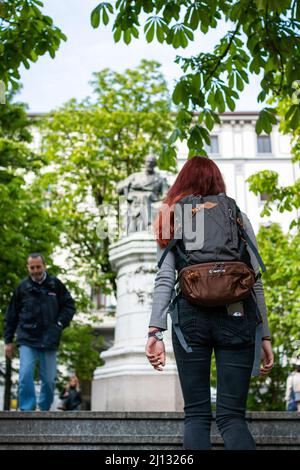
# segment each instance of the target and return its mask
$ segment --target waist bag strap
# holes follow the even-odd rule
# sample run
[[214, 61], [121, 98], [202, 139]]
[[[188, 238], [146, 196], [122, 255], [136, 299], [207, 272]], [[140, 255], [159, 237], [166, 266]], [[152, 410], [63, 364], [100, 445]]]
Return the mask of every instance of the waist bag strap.
[[252, 371], [250, 376], [259, 376], [260, 374], [261, 351], [262, 344], [263, 328], [263, 322], [262, 317], [258, 308], [257, 303], [256, 297], [253, 289], [252, 287], [251, 291], [251, 293], [255, 302], [256, 314], [258, 321], [255, 332], [255, 353]]
[[179, 325], [178, 306], [178, 300], [180, 293], [180, 292], [176, 294], [176, 295], [171, 301], [169, 305], [169, 312], [171, 317], [174, 330], [175, 333], [181, 345], [186, 352], [189, 353], [193, 351], [191, 347], [188, 345], [182, 332]]

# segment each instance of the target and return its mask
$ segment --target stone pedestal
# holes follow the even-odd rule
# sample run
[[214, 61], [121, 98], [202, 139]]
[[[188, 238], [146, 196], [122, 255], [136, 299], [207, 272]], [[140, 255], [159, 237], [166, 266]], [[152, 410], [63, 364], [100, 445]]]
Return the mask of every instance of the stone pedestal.
[[146, 231], [141, 231], [132, 234], [113, 244], [110, 249], [110, 260], [117, 273], [117, 302], [115, 336], [113, 347], [102, 353], [101, 357], [105, 362], [104, 366], [100, 367], [95, 370], [92, 388], [92, 411], [183, 411], [182, 395], [178, 378], [176, 365], [173, 354], [170, 334], [171, 330], [171, 321], [168, 317], [168, 329], [164, 334], [166, 353], [166, 364], [163, 371], [155, 371], [145, 356], [145, 348], [151, 309], [154, 281], [157, 270], [156, 251], [156, 242], [151, 234]]

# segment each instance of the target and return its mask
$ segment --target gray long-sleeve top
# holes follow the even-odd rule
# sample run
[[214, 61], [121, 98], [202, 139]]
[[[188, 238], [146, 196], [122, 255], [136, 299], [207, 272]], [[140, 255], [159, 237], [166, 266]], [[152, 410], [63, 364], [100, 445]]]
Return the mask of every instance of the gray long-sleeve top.
[[[161, 267], [158, 271], [155, 280], [154, 293], [153, 297], [152, 310], [149, 323], [149, 327], [157, 327], [166, 330], [167, 328], [167, 319], [168, 309], [174, 287], [175, 279], [175, 258], [174, 254], [171, 250], [167, 255]], [[267, 311], [264, 294], [263, 284], [260, 277], [256, 282], [253, 287], [256, 296], [258, 307], [263, 319], [263, 337], [270, 336], [270, 331], [267, 316]], [[244, 228], [246, 232], [256, 247], [257, 247], [257, 243], [253, 228], [249, 219], [246, 214], [242, 212]], [[247, 248], [251, 258], [251, 262], [255, 273], [259, 273], [259, 264], [252, 250], [247, 245]], [[157, 243], [157, 262], [161, 258], [164, 248], [161, 248]]]

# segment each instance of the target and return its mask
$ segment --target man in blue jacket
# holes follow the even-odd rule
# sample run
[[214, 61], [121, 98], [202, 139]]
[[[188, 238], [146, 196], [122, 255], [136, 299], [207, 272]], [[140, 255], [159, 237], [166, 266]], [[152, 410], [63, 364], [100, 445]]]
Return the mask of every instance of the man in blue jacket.
[[28, 256], [27, 265], [29, 276], [18, 285], [12, 297], [5, 316], [5, 327], [4, 331], [6, 356], [12, 359], [14, 350], [13, 340], [16, 332], [16, 341], [19, 348], [20, 358], [19, 381], [19, 407], [21, 411], [30, 411], [36, 409], [36, 399], [34, 383], [34, 373], [37, 360], [39, 360], [39, 371], [41, 386], [38, 406], [41, 411], [48, 411], [53, 401], [56, 375], [56, 358], [62, 330], [69, 325], [75, 313], [75, 304], [73, 299], [63, 283], [58, 278], [49, 275], [46, 270], [45, 259], [40, 253], [33, 253]]

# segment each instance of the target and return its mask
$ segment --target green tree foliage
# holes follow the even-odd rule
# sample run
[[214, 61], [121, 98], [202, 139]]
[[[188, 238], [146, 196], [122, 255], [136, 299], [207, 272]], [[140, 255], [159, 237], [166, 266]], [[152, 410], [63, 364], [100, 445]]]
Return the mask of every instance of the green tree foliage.
[[[49, 262], [50, 267], [54, 268], [50, 256], [59, 240], [59, 224], [57, 218], [50, 213], [44, 203], [39, 186], [34, 183], [35, 178], [43, 166], [43, 160], [31, 148], [32, 138], [30, 126], [33, 124], [27, 115], [25, 104], [12, 102], [15, 92], [9, 92], [6, 104], [0, 106], [0, 236], [1, 240], [0, 249], [0, 337], [3, 337], [3, 326], [4, 314], [13, 291], [22, 278], [27, 276], [26, 260], [29, 252], [41, 251]], [[5, 385], [5, 407], [9, 410], [10, 396], [10, 378], [12, 370], [10, 360], [7, 359], [6, 364]]]
[[[40, 252], [45, 255], [50, 274], [63, 276], [76, 299], [77, 311], [86, 311], [90, 306], [89, 300], [84, 291], [72, 277], [68, 271], [55, 263], [54, 250], [61, 246], [60, 237], [63, 227], [61, 214], [57, 211], [52, 210], [49, 198], [49, 188], [42, 185], [43, 179], [42, 175], [48, 161], [34, 151], [32, 145], [33, 138], [32, 133], [33, 122], [27, 115], [26, 106], [21, 103], [12, 103], [15, 94], [10, 92], [8, 102], [0, 107], [0, 217], [1, 221], [0, 230], [1, 243], [0, 250], [0, 337], [3, 337], [3, 324], [4, 314], [13, 291], [19, 282], [28, 275], [26, 264], [28, 253], [33, 252]], [[98, 352], [102, 339], [94, 337], [89, 321], [84, 325], [77, 321], [75, 317], [70, 328], [64, 331], [59, 354], [59, 364], [76, 371], [80, 379], [84, 380], [90, 377], [96, 366], [101, 364]]]
[[3, 80], [6, 85], [9, 83], [16, 89], [20, 78], [19, 69], [21, 64], [30, 69], [30, 62], [36, 62], [38, 57], [48, 52], [53, 59], [62, 40], [66, 40], [66, 36], [62, 33], [60, 29], [53, 25], [53, 21], [50, 17], [43, 14], [40, 9], [44, 4], [38, 0], [0, 0], [0, 80]]
[[11, 93], [7, 104], [0, 106], [0, 217], [1, 221], [0, 230], [1, 245], [0, 250], [0, 309], [2, 318], [13, 290], [16, 286], [27, 274], [26, 261], [29, 252], [42, 251], [48, 259], [59, 239], [59, 226], [57, 218], [50, 214], [41, 198], [40, 189], [33, 184], [34, 179], [44, 164], [42, 158], [31, 149], [32, 136], [30, 130], [32, 123], [27, 115], [25, 106], [20, 103], [11, 104], [13, 93]]
[[103, 345], [103, 337], [96, 335], [95, 331], [91, 325], [87, 323], [72, 322], [69, 328], [63, 331], [62, 341], [63, 347], [59, 349], [58, 356], [59, 364], [63, 364], [63, 369], [59, 377], [59, 382], [63, 385], [67, 380], [71, 370], [82, 381], [91, 381], [93, 377], [93, 373], [97, 366], [103, 365], [103, 361], [99, 358], [99, 353]]
[[284, 398], [286, 377], [291, 370], [291, 358], [300, 355], [300, 278], [299, 253], [300, 235], [284, 234], [279, 225], [274, 223], [267, 227], [261, 227], [257, 238], [261, 254], [267, 269], [263, 276], [265, 297], [268, 310], [268, 317], [271, 333], [275, 359], [275, 363], [271, 373], [266, 377], [252, 378], [249, 399], [249, 409], [260, 410], [285, 410]]
[[[300, 206], [300, 180], [298, 177], [293, 184], [286, 186], [281, 186], [279, 182], [279, 175], [276, 171], [266, 170], [252, 175], [248, 179], [250, 190], [257, 194], [265, 192], [269, 194], [269, 198], [264, 205], [261, 215], [270, 215], [275, 207], [280, 212], [298, 210]], [[298, 114], [299, 106], [297, 102], [300, 99], [298, 91], [300, 91], [298, 86], [295, 91], [292, 99], [288, 98], [282, 101], [277, 107], [280, 120], [279, 128], [283, 134], [287, 134], [291, 136], [291, 143], [292, 161], [295, 165], [299, 165], [300, 159], [300, 114]], [[296, 228], [299, 229], [300, 222], [299, 217], [296, 212], [296, 216], [292, 221], [290, 225], [290, 229]], [[290, 124], [292, 121], [292, 127]]]
[[[57, 110], [51, 113], [43, 124], [43, 153], [49, 164], [49, 171], [44, 174], [43, 185], [51, 188], [50, 197], [52, 210], [56, 210], [62, 218], [64, 225], [64, 245], [70, 252], [69, 261], [73, 263], [74, 270], [91, 286], [97, 288], [101, 287], [106, 292], [115, 287], [115, 275], [112, 271], [108, 258], [109, 238], [100, 238], [99, 228], [108, 231], [108, 205], [115, 206], [118, 214], [116, 183], [143, 166], [145, 157], [150, 153], [157, 154], [172, 126], [170, 114], [170, 99], [167, 92], [167, 86], [156, 62], [142, 61], [141, 65], [135, 69], [126, 71], [122, 74], [106, 69], [93, 75], [93, 96], [80, 103], [73, 99]], [[119, 234], [116, 226], [115, 232], [116, 238]]]
[[[94, 28], [109, 24], [109, 15], [114, 15], [113, 26], [114, 38], [116, 42], [122, 40], [128, 45], [132, 38], [139, 38], [141, 20], [147, 42], [155, 40], [161, 43], [165, 42], [176, 49], [180, 47], [184, 48], [195, 39], [195, 35], [200, 32], [205, 33], [216, 28], [220, 22], [225, 20], [228, 25], [228, 31], [213, 48], [212, 52], [205, 53], [200, 51], [198, 55], [191, 57], [183, 57], [177, 56], [175, 62], [180, 64], [184, 73], [176, 85], [172, 97], [175, 104], [179, 106], [176, 127], [169, 140], [169, 152], [174, 151], [174, 144], [177, 139], [186, 140], [189, 148], [189, 155], [200, 153], [205, 155], [204, 142], [209, 143], [209, 132], [215, 123], [219, 121], [218, 114], [227, 108], [232, 111], [241, 93], [249, 81], [249, 74], [262, 74], [261, 89], [257, 98], [259, 102], [265, 103], [267, 98], [272, 97], [276, 100], [273, 106], [265, 106], [261, 111], [256, 126], [257, 133], [265, 132], [269, 133], [276, 122], [276, 105], [294, 93], [295, 82], [300, 76], [300, 54], [299, 41], [300, 7], [298, 0], [204, 0], [197, 2], [189, 0], [175, 0], [171, 1], [155, 0], [141, 1], [119, 0], [114, 5], [110, 2], [102, 2], [91, 13], [91, 23]], [[286, 111], [285, 117], [292, 129], [300, 113], [299, 101], [291, 112], [289, 107]], [[197, 120], [193, 119], [193, 114], [196, 110], [199, 114]]]

